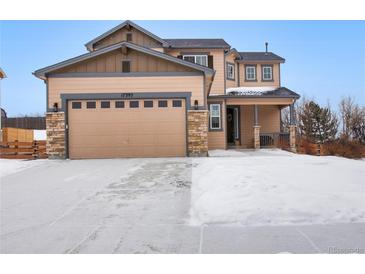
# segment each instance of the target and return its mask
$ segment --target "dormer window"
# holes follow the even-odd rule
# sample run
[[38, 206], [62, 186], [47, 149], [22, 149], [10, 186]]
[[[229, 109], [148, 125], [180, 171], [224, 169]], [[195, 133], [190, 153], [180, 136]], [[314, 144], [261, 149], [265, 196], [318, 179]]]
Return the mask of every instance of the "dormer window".
[[204, 66], [208, 66], [208, 56], [206, 55], [183, 55], [183, 60], [198, 64]]
[[254, 65], [246, 65], [245, 68], [245, 80], [248, 81], [255, 81], [257, 80], [256, 75], [256, 66]]
[[126, 36], [126, 41], [128, 42], [132, 42], [132, 33], [127, 33]]
[[273, 67], [270, 65], [263, 65], [262, 68], [262, 80], [265, 81], [272, 81], [273, 79]]

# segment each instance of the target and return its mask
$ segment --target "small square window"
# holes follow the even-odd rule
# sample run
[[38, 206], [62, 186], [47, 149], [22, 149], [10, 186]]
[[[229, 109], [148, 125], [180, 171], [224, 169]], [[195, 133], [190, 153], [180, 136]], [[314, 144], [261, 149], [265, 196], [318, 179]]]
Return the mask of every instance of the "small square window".
[[182, 101], [180, 100], [173, 100], [173, 107], [182, 107]]
[[95, 109], [96, 107], [96, 102], [94, 101], [90, 102], [87, 102], [86, 108], [87, 107], [89, 109]]
[[144, 101], [144, 107], [147, 108], [153, 108], [153, 101]]
[[130, 101], [130, 108], [138, 108], [139, 106], [139, 101]]
[[124, 108], [125, 106], [124, 101], [116, 101], [115, 104], [115, 108]]
[[110, 108], [110, 101], [101, 101], [101, 108]]
[[122, 61], [122, 72], [125, 73], [129, 73], [130, 71], [130, 61]]
[[158, 107], [161, 108], [166, 108], [168, 105], [167, 100], [161, 100], [159, 101], [158, 102]]
[[81, 109], [81, 102], [72, 102], [72, 109]]

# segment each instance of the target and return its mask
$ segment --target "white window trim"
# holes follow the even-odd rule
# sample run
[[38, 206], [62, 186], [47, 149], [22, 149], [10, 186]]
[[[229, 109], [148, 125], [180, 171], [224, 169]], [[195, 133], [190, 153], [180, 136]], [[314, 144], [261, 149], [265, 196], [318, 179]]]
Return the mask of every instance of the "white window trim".
[[[201, 65], [197, 63], [196, 60], [197, 57], [205, 57], [206, 59], [206, 67], [208, 67], [208, 55], [183, 55], [183, 60], [185, 60], [185, 57], [194, 57], [194, 63], [199, 65]], [[202, 66], [204, 66], [203, 64]]]
[[[227, 63], [227, 79], [233, 80], [235, 79], [234, 75], [235, 77], [235, 66], [233, 64]], [[232, 67], [232, 75], [230, 75], [229, 71], [230, 73], [229, 67]]]
[[[256, 66], [252, 66], [253, 65], [249, 66], [246, 66], [245, 69], [245, 74], [246, 72], [245, 78], [246, 80], [251, 81], [257, 80], [257, 75]], [[249, 73], [248, 75], [247, 71], [249, 68], [253, 68], [254, 70], [254, 78], [250, 78], [248, 77]]]
[[[210, 129], [214, 130], [218, 130], [221, 129], [221, 105], [219, 104], [210, 104], [209, 111], [210, 109], [210, 117], [209, 115], [210, 123]], [[212, 123], [212, 119], [213, 117], [216, 118], [218, 117], [219, 119], [219, 127], [213, 127]], [[213, 116], [212, 113], [212, 107], [214, 106], [218, 106], [218, 114], [219, 112], [218, 116]]]
[[[273, 67], [271, 66], [262, 66], [262, 76], [264, 81], [269, 81], [273, 80]], [[271, 72], [270, 75], [272, 76], [269, 78], [265, 78], [265, 74], [264, 72], [265, 68], [269, 68]]]

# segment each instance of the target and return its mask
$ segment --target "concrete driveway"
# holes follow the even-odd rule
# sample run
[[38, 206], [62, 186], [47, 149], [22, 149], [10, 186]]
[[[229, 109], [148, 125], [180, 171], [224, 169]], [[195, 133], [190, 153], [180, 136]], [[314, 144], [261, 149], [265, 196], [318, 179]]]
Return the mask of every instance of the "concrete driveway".
[[167, 158], [163, 159], [121, 159], [101, 160], [47, 161], [1, 178], [1, 236], [0, 249], [1, 253], [324, 253], [364, 253], [365, 243], [364, 233], [365, 227], [364, 223], [329, 225], [288, 226], [269, 226], [251, 227], [228, 224], [215, 224], [196, 226], [189, 225], [190, 193], [193, 168], [197, 165], [192, 158]]

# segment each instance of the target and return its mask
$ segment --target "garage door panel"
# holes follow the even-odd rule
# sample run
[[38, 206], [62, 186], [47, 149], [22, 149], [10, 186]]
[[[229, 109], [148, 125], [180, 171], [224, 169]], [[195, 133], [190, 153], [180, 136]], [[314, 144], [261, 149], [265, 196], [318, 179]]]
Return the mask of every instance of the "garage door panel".
[[153, 108], [144, 108], [143, 100], [139, 100], [139, 108], [131, 109], [129, 107], [128, 101], [125, 101], [125, 108], [114, 108], [115, 102], [111, 100], [110, 103], [111, 108], [105, 109], [100, 109], [100, 101], [96, 101], [96, 109], [87, 109], [84, 100], [81, 109], [72, 109], [72, 102], [69, 102], [68, 125], [69, 123], [69, 154], [70, 158], [100, 158], [129, 157], [186, 156], [186, 118], [185, 101], [182, 99], [182, 107], [172, 107], [172, 100], [168, 100], [168, 108], [158, 108], [158, 100], [154, 100]]
[[[77, 136], [73, 136], [69, 139], [73, 145], [81, 147], [84, 146], [95, 146], [106, 147], [110, 146], [131, 145], [147, 146], [149, 145], [158, 146], [162, 146], [171, 142], [171, 139], [174, 139], [174, 142], [181, 143], [185, 141], [185, 135], [170, 134], [168, 135], [158, 135], [160, 136], [152, 135], [143, 136], [137, 135], [113, 136], [107, 135], [109, 136], [99, 136], [93, 135], [89, 137], [85, 137], [82, 135]], [[168, 145], [172, 147], [172, 144]]]
[[145, 125], [141, 129], [141, 125], [133, 123], [127, 123], [122, 125], [116, 126], [116, 124], [109, 123], [107, 124], [97, 124], [93, 125], [91, 124], [87, 125], [81, 124], [74, 124], [69, 127], [70, 131], [72, 131], [72, 137], [85, 135], [86, 136], [120, 136], [141, 135], [142, 133], [146, 135], [152, 134], [154, 135], [158, 134], [169, 135], [171, 134], [176, 135], [185, 135], [185, 128], [181, 127], [181, 125], [177, 125], [176, 122], [171, 122], [165, 123], [161, 122], [161, 124], [149, 123]]

